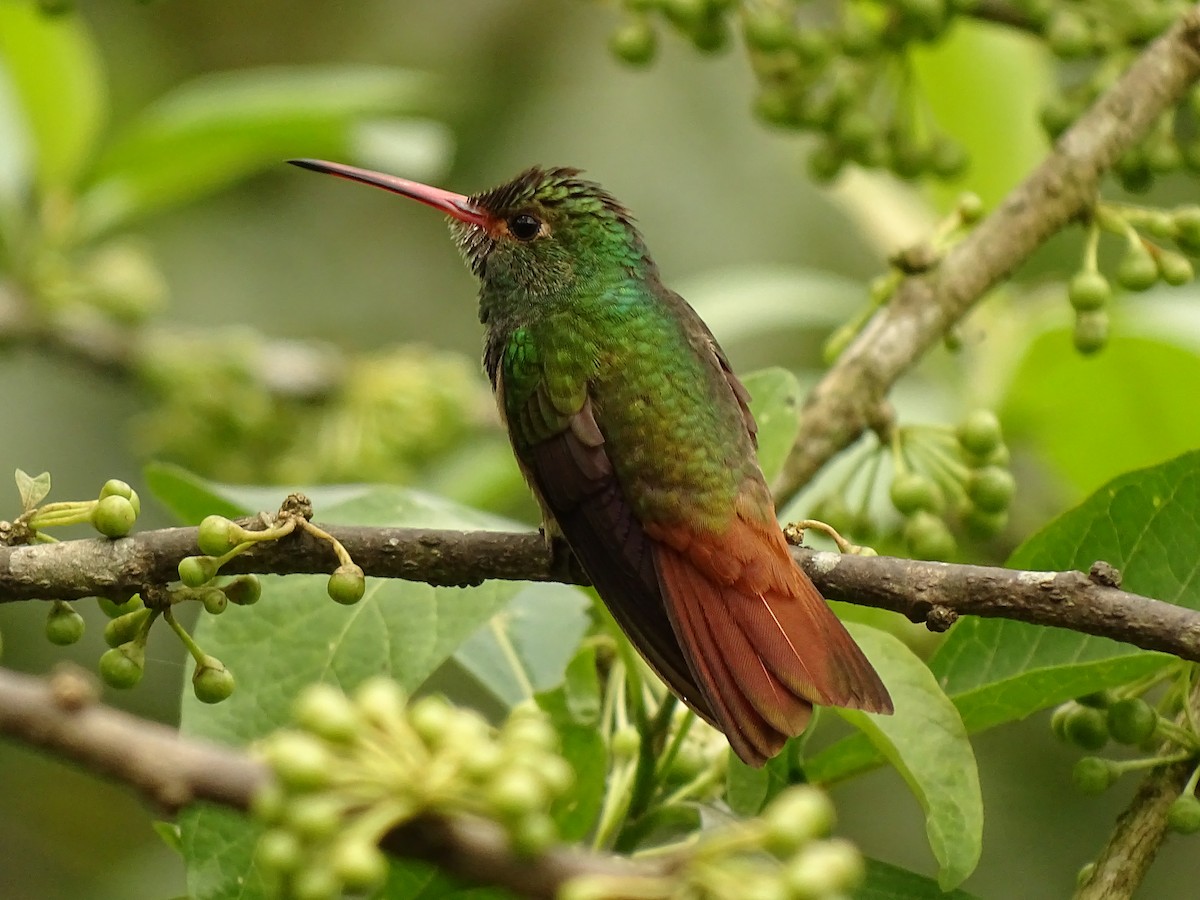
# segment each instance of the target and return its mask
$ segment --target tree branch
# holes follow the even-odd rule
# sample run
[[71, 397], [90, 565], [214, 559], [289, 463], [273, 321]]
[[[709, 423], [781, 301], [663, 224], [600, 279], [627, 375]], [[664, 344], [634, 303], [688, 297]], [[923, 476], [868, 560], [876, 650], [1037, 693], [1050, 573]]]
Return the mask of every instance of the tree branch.
[[[826, 597], [896, 611], [935, 630], [945, 630], [959, 614], [1000, 617], [1075, 630], [1200, 662], [1200, 612], [1123, 591], [1113, 585], [1120, 577], [1098, 565], [1093, 576], [1078, 572], [1034, 572], [883, 557], [862, 557], [794, 548], [793, 555]], [[322, 526], [342, 543], [367, 575], [419, 581], [440, 586], [468, 586], [492, 579], [587, 583], [586, 577], [570, 555], [552, 556], [540, 534], [351, 526]], [[122, 598], [146, 586], [178, 580], [177, 567], [181, 558], [198, 553], [196, 528], [173, 528], [138, 533], [119, 540], [92, 539], [0, 548], [0, 603], [27, 600], [73, 600], [95, 595]], [[281, 540], [265, 543], [227, 563], [222, 573], [327, 574], [338, 564], [328, 543], [297, 532]]]
[[[47, 681], [0, 668], [0, 734], [74, 762], [89, 771], [133, 788], [154, 805], [172, 814], [197, 801], [207, 801], [244, 811], [269, 776], [266, 766], [241, 751], [181, 736], [175, 730], [96, 703], [96, 689], [91, 676], [77, 669], [64, 667]], [[386, 835], [381, 845], [394, 855], [428, 861], [469, 882], [505, 887], [523, 896], [553, 900], [566, 881], [582, 875], [616, 876], [634, 874], [661, 875], [668, 863], [639, 863], [565, 847], [534, 857], [515, 855], [500, 827], [486, 821], [428, 815], [405, 824]]]
[[885, 399], [893, 384], [994, 286], [1013, 272], [1040, 245], [1095, 204], [1101, 178], [1121, 156], [1145, 136], [1164, 111], [1177, 104], [1200, 75], [1200, 5], [1191, 7], [1170, 29], [1146, 48], [1120, 79], [1061, 137], [1045, 161], [926, 275], [907, 279], [884, 308], [876, 314], [811, 392], [802, 411], [801, 427], [776, 490], [782, 507], [835, 455], [858, 439], [866, 429], [888, 421]]

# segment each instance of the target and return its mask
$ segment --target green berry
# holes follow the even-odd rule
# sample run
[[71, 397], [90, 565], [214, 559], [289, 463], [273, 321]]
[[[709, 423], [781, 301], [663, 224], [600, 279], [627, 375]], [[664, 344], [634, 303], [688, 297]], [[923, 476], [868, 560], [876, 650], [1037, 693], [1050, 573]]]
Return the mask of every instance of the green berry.
[[859, 158], [879, 137], [879, 128], [875, 119], [864, 110], [858, 109], [850, 109], [838, 117], [834, 129], [835, 136], [843, 151], [852, 157]]
[[1078, 790], [1086, 794], [1099, 794], [1107, 790], [1119, 778], [1119, 773], [1110, 761], [1094, 756], [1087, 756], [1082, 758], [1077, 762], [1072, 771], [1072, 780]]
[[626, 22], [611, 35], [609, 45], [611, 52], [621, 60], [632, 66], [645, 66], [653, 60], [657, 49], [657, 36], [655, 30], [645, 18], [639, 17]]
[[1175, 171], [1183, 166], [1183, 153], [1178, 143], [1173, 136], [1164, 135], [1147, 141], [1143, 148], [1144, 157], [1146, 165], [1151, 172], [1157, 174], [1167, 174]]
[[510, 834], [514, 850], [519, 853], [530, 856], [543, 853], [558, 840], [558, 832], [553, 819], [543, 812], [522, 816], [512, 827]]
[[1117, 282], [1128, 290], [1142, 291], [1151, 287], [1158, 281], [1160, 272], [1154, 256], [1139, 244], [1130, 247], [1120, 260], [1116, 274]]
[[285, 874], [295, 871], [304, 861], [305, 855], [298, 837], [289, 831], [278, 829], [270, 829], [262, 835], [255, 850], [255, 862], [265, 870], [278, 874]]
[[1057, 138], [1070, 127], [1081, 112], [1079, 104], [1059, 94], [1047, 101], [1042, 107], [1039, 114], [1039, 118], [1043, 128], [1052, 139]]
[[768, 8], [757, 10], [750, 8], [745, 15], [743, 26], [746, 43], [752, 48], [766, 52], [778, 51], [789, 45], [793, 30], [790, 20], [777, 10]]
[[355, 707], [368, 723], [379, 726], [387, 726], [404, 715], [408, 699], [404, 690], [398, 683], [384, 676], [375, 676], [365, 681], [356, 688], [354, 695]]
[[1189, 283], [1194, 277], [1194, 269], [1190, 261], [1183, 255], [1163, 250], [1159, 255], [1157, 260], [1159, 271], [1163, 281], [1172, 286], [1178, 286]]
[[446, 744], [447, 735], [452, 731], [457, 712], [446, 700], [439, 696], [425, 696], [413, 702], [408, 710], [408, 720], [415, 731], [428, 746], [435, 748]]
[[201, 600], [205, 609], [209, 614], [218, 615], [226, 609], [228, 605], [228, 598], [224, 592], [220, 589], [215, 587], [200, 588], [201, 594]]
[[206, 656], [196, 666], [192, 679], [194, 695], [202, 702], [212, 704], [221, 702], [229, 697], [235, 689], [235, 679], [221, 661], [211, 656]]
[[487, 800], [497, 815], [505, 819], [516, 820], [530, 813], [540, 811], [546, 804], [549, 798], [545, 786], [532, 771], [525, 768], [510, 768], [498, 774], [486, 788]]
[[1177, 798], [1169, 807], [1167, 820], [1169, 828], [1177, 833], [1188, 835], [1197, 833], [1200, 829], [1200, 800], [1193, 794], [1184, 794]]
[[995, 512], [986, 512], [973, 505], [967, 513], [964, 521], [968, 534], [977, 539], [988, 539], [1000, 534], [1007, 526], [1009, 518], [1007, 511]]
[[139, 683], [144, 672], [144, 646], [132, 641], [109, 650], [102, 655], [99, 662], [99, 669], [102, 679], [110, 686], [119, 689], [131, 689]]
[[129, 499], [115, 495], [110, 495], [98, 501], [91, 514], [91, 524], [99, 532], [109, 538], [122, 538], [129, 533], [137, 519], [137, 512]]
[[1054, 54], [1065, 59], [1076, 59], [1087, 55], [1093, 51], [1093, 35], [1088, 23], [1082, 15], [1064, 6], [1053, 13], [1046, 25], [1044, 35], [1047, 43]]
[[70, 605], [62, 601], [55, 601], [51, 606], [46, 620], [45, 631], [47, 639], [52, 643], [60, 646], [64, 646], [76, 643], [82, 638], [85, 628], [84, 618]]
[[1118, 695], [1111, 689], [1104, 689], [1079, 696], [1075, 700], [1078, 704], [1096, 709], [1106, 710], [1119, 699]]
[[974, 506], [987, 513], [999, 513], [1007, 510], [1011, 503], [1015, 489], [1015, 480], [1008, 470], [995, 466], [986, 466], [973, 472], [967, 486], [967, 493]]
[[136, 491], [127, 483], [118, 479], [109, 479], [101, 488], [98, 499], [104, 499], [110, 496], [119, 496], [129, 500], [135, 511], [135, 516], [140, 516], [140, 499]]
[[1100, 272], [1093, 270], [1081, 270], [1074, 275], [1068, 286], [1068, 298], [1075, 311], [1084, 312], [1101, 309], [1108, 303], [1112, 295], [1112, 291], [1108, 281]]
[[264, 746], [264, 751], [267, 761], [285, 787], [298, 792], [317, 790], [329, 784], [332, 762], [330, 753], [319, 739], [304, 732], [290, 731], [275, 732]]
[[830, 141], [826, 140], [820, 142], [812, 149], [808, 158], [808, 171], [813, 180], [822, 184], [828, 183], [835, 179], [840, 172], [846, 161], [844, 156], [839, 148]]
[[1200, 206], [1186, 206], [1178, 209], [1174, 212], [1173, 219], [1176, 231], [1175, 240], [1181, 250], [1192, 255], [1200, 254]]
[[893, 480], [889, 493], [891, 501], [896, 510], [905, 516], [910, 516], [921, 510], [936, 512], [944, 507], [944, 498], [936, 483], [929, 477], [913, 471], [906, 471], [898, 474]]
[[956, 548], [954, 539], [943, 520], [931, 512], [922, 510], [909, 517], [905, 524], [903, 535], [910, 551], [916, 558], [938, 560], [944, 560], [954, 555]]
[[940, 136], [934, 140], [929, 149], [929, 165], [934, 174], [944, 180], [952, 180], [963, 174], [969, 165], [969, 158], [963, 146], [956, 141], [944, 136]]
[[296, 872], [291, 881], [291, 890], [288, 896], [293, 900], [338, 900], [342, 895], [342, 887], [332, 866], [320, 862], [310, 863]]
[[1073, 344], [1078, 352], [1085, 355], [1091, 355], [1101, 350], [1107, 343], [1109, 334], [1110, 322], [1108, 314], [1102, 310], [1077, 314], [1073, 333]]
[[1068, 742], [1085, 750], [1094, 751], [1101, 749], [1107, 742], [1109, 737], [1106, 714], [1100, 710], [1076, 704], [1072, 707], [1063, 724], [1063, 732]]
[[1076, 704], [1072, 702], [1068, 702], [1057, 707], [1053, 712], [1050, 723], [1052, 732], [1058, 739], [1065, 743], [1070, 743], [1070, 739], [1066, 730], [1066, 723], [1070, 716], [1072, 711]]
[[336, 687], [323, 683], [315, 683], [304, 688], [293, 704], [292, 715], [295, 722], [303, 728], [323, 739], [337, 743], [350, 743], [358, 736], [360, 728], [360, 718], [352, 702]]
[[116, 602], [106, 597], [97, 597], [98, 604], [101, 610], [108, 618], [113, 619], [137, 610], [143, 608], [143, 602], [139, 594], [134, 594], [123, 601]]
[[242, 606], [248, 606], [257, 603], [261, 596], [261, 582], [257, 575], [251, 574], [246, 574], [235, 577], [221, 588], [231, 603]]
[[762, 88], [755, 100], [754, 111], [756, 116], [767, 124], [786, 128], [795, 127], [799, 122], [794, 105], [794, 98], [791, 92], [776, 86]]
[[833, 839], [813, 843], [803, 848], [785, 864], [783, 876], [789, 892], [788, 896], [797, 900], [822, 900], [827, 897], [851, 894], [865, 876], [865, 866], [860, 853], [853, 845], [843, 840]]
[[983, 218], [985, 211], [983, 202], [979, 195], [972, 192], [965, 192], [959, 196], [956, 208], [959, 217], [964, 225], [971, 225]]
[[694, 47], [701, 52], [710, 54], [719, 52], [728, 45], [730, 37], [729, 29], [725, 19], [718, 16], [708, 16], [701, 23], [690, 35]]
[[136, 637], [151, 614], [150, 610], [143, 607], [109, 621], [104, 630], [104, 639], [108, 646], [115, 648], [132, 640]]
[[281, 786], [275, 780], [269, 780], [256, 790], [252, 796], [249, 811], [252, 816], [264, 825], [275, 825], [282, 821], [285, 808], [286, 796]]
[[769, 804], [763, 814], [763, 820], [767, 829], [766, 839], [768, 849], [781, 856], [789, 855], [813, 839], [825, 837], [831, 832], [835, 821], [835, 810], [827, 795], [817, 788], [807, 785], [797, 785], [784, 790]]
[[967, 415], [957, 427], [956, 436], [961, 447], [967, 452], [976, 456], [985, 457], [992, 453], [1002, 443], [1002, 430], [998, 418], [991, 409], [976, 409]]
[[1151, 705], [1141, 698], [1134, 697], [1118, 700], [1107, 709], [1107, 723], [1109, 731], [1114, 740], [1124, 744], [1137, 745], [1151, 737], [1155, 732], [1158, 722], [1158, 714]]
[[338, 832], [345, 809], [344, 802], [335, 795], [323, 793], [303, 794], [288, 800], [285, 805], [283, 813], [283, 820], [291, 831], [307, 841], [318, 842], [332, 837]]
[[545, 716], [538, 711], [531, 714], [524, 711], [522, 707], [516, 707], [503, 728], [502, 735], [506, 744], [535, 752], [548, 753], [556, 752], [559, 745], [558, 734]]
[[240, 543], [240, 537], [243, 529], [227, 518], [219, 515], [209, 515], [201, 523], [198, 530], [198, 544], [202, 553], [209, 556], [218, 557], [227, 553]]
[[358, 565], [352, 563], [339, 566], [330, 576], [327, 586], [328, 595], [337, 602], [344, 605], [353, 605], [361, 600], [365, 592], [365, 579], [363, 571]]
[[214, 577], [218, 569], [215, 559], [205, 556], [190, 556], [181, 560], [178, 566], [178, 572], [181, 582], [188, 587], [197, 588], [201, 587]]
[[332, 850], [331, 863], [334, 871], [348, 892], [371, 894], [387, 877], [389, 865], [385, 854], [374, 844], [366, 840], [347, 838], [337, 842]]

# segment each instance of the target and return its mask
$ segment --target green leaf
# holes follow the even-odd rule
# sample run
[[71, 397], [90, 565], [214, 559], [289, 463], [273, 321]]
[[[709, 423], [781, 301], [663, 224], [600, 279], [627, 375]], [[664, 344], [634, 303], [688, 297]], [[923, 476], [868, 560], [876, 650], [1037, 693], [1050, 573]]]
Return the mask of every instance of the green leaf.
[[[472, 589], [442, 588], [398, 580], [369, 580], [366, 595], [355, 607], [343, 607], [328, 599], [323, 576], [264, 577], [262, 601], [241, 615], [202, 616], [195, 630], [196, 641], [209, 653], [218, 657], [237, 675], [238, 689], [229, 700], [213, 707], [201, 703], [187, 690], [182, 702], [181, 729], [186, 733], [230, 744], [245, 744], [286, 723], [291, 702], [302, 685], [324, 680], [349, 690], [372, 675], [389, 674], [410, 691], [418, 687], [466, 638], [524, 588], [520, 583], [489, 582]], [[399, 487], [359, 487], [308, 490], [323, 522], [467, 529], [511, 527], [510, 523]], [[254, 844], [254, 827], [243, 821], [188, 816], [183, 822], [191, 891], [198, 899], [228, 896], [237, 884], [259, 885], [250, 860]], [[194, 509], [203, 490], [242, 513], [279, 504], [280, 489], [238, 488], [177, 478], [172, 485], [170, 470], [159, 469], [153, 484], [187, 495], [185, 506]], [[198, 833], [208, 822], [214, 822], [218, 832], [207, 837]], [[242, 887], [241, 897], [260, 896], [259, 887]]]
[[872, 859], [866, 859], [866, 878], [863, 884], [853, 895], [854, 900], [976, 900], [975, 896], [960, 890], [945, 891], [933, 880], [898, 867]]
[[[279, 165], [284, 158], [309, 155], [345, 158], [355, 155], [359, 142], [358, 126], [370, 119], [431, 113], [434, 91], [430, 77], [389, 67], [270, 68], [209, 75], [182, 86], [149, 108], [103, 155], [80, 202], [81, 228], [90, 235], [213, 192], [258, 171]], [[395, 131], [386, 142], [393, 160], [397, 154]], [[417, 160], [432, 156], [426, 147], [409, 156]], [[431, 154], [443, 163], [445, 146]], [[412, 132], [412, 140], [428, 141]], [[373, 140], [378, 156], [378, 135]]]
[[[871, 715], [857, 710], [837, 709], [837, 713], [859, 729], [881, 754], [893, 764], [913, 792], [926, 815], [927, 837], [940, 867], [938, 882], [946, 891], [962, 882], [976, 867], [982, 847], [983, 810], [976, 760], [960, 715], [926, 665], [903, 642], [886, 632], [852, 623], [846, 624], [887, 685], [896, 707], [894, 716]], [[806, 763], [806, 772], [815, 783], [825, 781], [825, 758], [838, 750], [836, 745]]]
[[566, 668], [588, 628], [590, 600], [582, 590], [568, 585], [548, 583], [527, 585], [499, 612], [455, 651], [454, 661], [475, 679], [481, 687], [509, 707], [562, 684]]
[[789, 782], [789, 753], [785, 750], [769, 760], [761, 767], [755, 769], [731, 754], [728, 763], [725, 800], [732, 811], [746, 818], [756, 816]]
[[174, 822], [157, 820], [150, 823], [155, 832], [169, 848], [182, 856], [183, 852], [182, 840], [179, 825]]
[[48, 495], [51, 489], [51, 477], [49, 472], [44, 472], [33, 478], [19, 468], [15, 470], [15, 479], [22, 506], [23, 512], [33, 509]]
[[751, 406], [758, 428], [758, 459], [769, 484], [777, 477], [794, 442], [800, 426], [799, 414], [801, 390], [798, 380], [790, 371], [776, 367], [750, 373], [743, 381], [752, 398]]
[[19, 98], [28, 133], [36, 153], [36, 168], [39, 185], [43, 188], [72, 186], [91, 153], [107, 113], [105, 82], [99, 55], [81, 16], [48, 16], [41, 14], [35, 3], [0, 3], [0, 67], [6, 71], [8, 83]]
[[1116, 334], [1101, 353], [1086, 359], [1071, 351], [1071, 331], [1058, 329], [1039, 336], [1029, 347], [1016, 372], [1002, 410], [1005, 430], [1011, 437], [1032, 443], [1080, 493], [1091, 492], [1116, 475], [1159, 462], [1200, 445], [1200, 416], [1180, 413], [1194, 404], [1194, 386], [1200, 383], [1200, 354], [1164, 340]]

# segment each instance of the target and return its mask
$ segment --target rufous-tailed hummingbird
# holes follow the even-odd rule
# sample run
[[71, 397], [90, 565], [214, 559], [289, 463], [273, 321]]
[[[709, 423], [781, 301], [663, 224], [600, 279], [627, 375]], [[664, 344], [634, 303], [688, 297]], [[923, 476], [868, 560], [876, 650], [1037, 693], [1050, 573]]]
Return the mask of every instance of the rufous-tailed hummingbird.
[[299, 166], [387, 189], [443, 211], [469, 267], [480, 280], [479, 312], [486, 329], [484, 363], [520, 467], [542, 506], [547, 535], [562, 534], [617, 622], [662, 681], [700, 716], [723, 731], [740, 759], [759, 766], [807, 726], [814, 703], [890, 713], [893, 705], [879, 677], [811, 582], [792, 560], [756, 455], [756, 426], [745, 390], [709, 329], [681, 297], [666, 287], [626, 207], [571, 168], [531, 168], [504, 185], [469, 197], [379, 173], [324, 161], [292, 160]]

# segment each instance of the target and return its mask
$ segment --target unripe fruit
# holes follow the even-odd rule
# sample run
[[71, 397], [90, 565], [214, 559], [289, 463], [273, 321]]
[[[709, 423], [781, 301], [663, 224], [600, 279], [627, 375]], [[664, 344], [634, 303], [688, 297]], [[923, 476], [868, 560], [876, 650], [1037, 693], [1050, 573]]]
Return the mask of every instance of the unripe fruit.
[[408, 698], [403, 688], [396, 682], [383, 676], [375, 676], [365, 681], [357, 687], [353, 696], [355, 707], [368, 723], [381, 726], [385, 726], [404, 714]]
[[1010, 505], [1015, 489], [1015, 480], [1008, 470], [994, 466], [987, 466], [973, 472], [967, 486], [967, 492], [973, 504], [979, 509], [988, 513], [999, 513], [1005, 511]]
[[834, 807], [824, 792], [812, 786], [800, 785], [785, 789], [769, 804], [762, 815], [767, 828], [766, 840], [768, 849], [782, 856], [789, 855], [812, 839], [828, 836], [832, 829], [835, 821]]
[[1077, 314], [1072, 337], [1074, 346], [1079, 353], [1086, 355], [1091, 355], [1101, 350], [1107, 343], [1109, 334], [1110, 322], [1108, 314], [1102, 310]]
[[944, 521], [932, 513], [922, 510], [913, 515], [906, 523], [904, 529], [904, 537], [909, 549], [915, 557], [923, 559], [944, 560], [953, 555], [956, 549], [956, 544]]
[[1101, 749], [1107, 742], [1109, 735], [1106, 714], [1099, 710], [1077, 704], [1073, 706], [1063, 725], [1064, 733], [1068, 741], [1085, 750], [1094, 751]]
[[331, 865], [311, 862], [296, 873], [292, 879], [289, 897], [293, 900], [337, 900], [342, 894], [341, 885]]
[[960, 446], [969, 453], [982, 457], [990, 454], [1002, 443], [1002, 431], [998, 418], [991, 409], [976, 409], [967, 415], [957, 427], [956, 434]]
[[304, 860], [305, 856], [298, 838], [289, 831], [278, 829], [270, 829], [262, 835], [255, 850], [255, 862], [265, 870], [280, 874], [285, 874], [296, 870]]
[[1184, 794], [1176, 799], [1169, 808], [1167, 820], [1169, 829], [1178, 833], [1189, 835], [1200, 831], [1200, 800], [1194, 794]]
[[201, 588], [201, 601], [207, 613], [214, 615], [218, 615], [226, 609], [228, 605], [228, 597], [221, 589], [213, 587]]
[[129, 689], [139, 684], [144, 672], [144, 647], [135, 642], [131, 641], [109, 650], [102, 655], [99, 662], [99, 669], [102, 679], [110, 686], [119, 689]]
[[296, 731], [283, 731], [274, 733], [264, 747], [265, 757], [281, 782], [293, 791], [310, 791], [325, 787], [329, 781], [332, 759], [324, 744], [318, 739], [305, 733]]
[[143, 602], [139, 594], [135, 594], [118, 603], [106, 597], [97, 597], [98, 604], [102, 612], [110, 619], [114, 619], [144, 607]]
[[178, 572], [181, 582], [188, 587], [197, 588], [201, 587], [214, 577], [218, 568], [216, 562], [213, 558], [205, 556], [190, 556], [181, 560], [178, 566]]
[[1101, 309], [1108, 303], [1112, 295], [1112, 291], [1108, 281], [1100, 272], [1093, 270], [1081, 270], [1074, 275], [1068, 286], [1068, 297], [1072, 306], [1076, 311], [1083, 312]]
[[1142, 743], [1154, 734], [1158, 723], [1158, 714], [1151, 705], [1141, 698], [1134, 697], [1120, 700], [1112, 704], [1107, 711], [1107, 723], [1109, 731], [1114, 740], [1124, 744], [1135, 745]]
[[209, 556], [218, 557], [227, 553], [240, 543], [241, 528], [224, 516], [210, 515], [201, 522], [198, 531], [198, 545], [202, 553]]
[[551, 753], [556, 752], [559, 744], [558, 734], [550, 723], [540, 712], [530, 713], [524, 711], [521, 707], [516, 707], [503, 727], [502, 734], [505, 743], [515, 747], [525, 748], [537, 752]]
[[645, 66], [653, 60], [657, 49], [657, 35], [650, 23], [640, 16], [627, 22], [610, 35], [609, 45], [611, 52], [621, 60], [633, 66]]
[[129, 500], [134, 509], [136, 515], [140, 516], [140, 499], [136, 491], [124, 481], [117, 479], [109, 479], [101, 488], [98, 499], [103, 499], [109, 496], [119, 496]]
[[386, 879], [388, 872], [388, 862], [386, 856], [376, 845], [365, 840], [343, 839], [335, 845], [331, 855], [331, 863], [335, 873], [348, 891], [358, 893], [370, 893]]
[[861, 855], [849, 842], [835, 839], [811, 844], [800, 851], [784, 866], [784, 879], [789, 890], [789, 896], [798, 900], [818, 900], [837, 893], [849, 894], [865, 878], [865, 868]]
[[1159, 253], [1158, 262], [1159, 270], [1164, 282], [1173, 286], [1179, 286], [1190, 282], [1194, 277], [1194, 270], [1190, 261], [1182, 255], [1167, 251]]
[[344, 810], [343, 803], [337, 797], [327, 794], [320, 793], [300, 795], [286, 801], [283, 813], [283, 820], [294, 833], [306, 840], [316, 842], [330, 838], [337, 833]]
[[327, 586], [327, 592], [333, 600], [344, 605], [353, 605], [361, 600], [365, 592], [365, 577], [362, 569], [354, 563], [340, 565], [330, 576]]
[[495, 812], [503, 818], [514, 820], [543, 808], [549, 799], [544, 785], [532, 772], [524, 768], [511, 768], [502, 772], [485, 788], [488, 801]]
[[257, 575], [251, 574], [244, 574], [234, 578], [221, 588], [230, 602], [242, 606], [248, 606], [257, 603], [261, 596], [261, 582]]
[[1004, 511], [993, 513], [986, 512], [972, 505], [965, 518], [965, 526], [970, 535], [978, 539], [985, 539], [993, 537], [1003, 532], [1008, 523], [1008, 512]]
[[80, 640], [84, 634], [85, 626], [83, 617], [70, 605], [62, 601], [56, 601], [52, 604], [47, 617], [45, 631], [47, 639], [52, 643], [61, 646], [73, 644]]
[[220, 702], [228, 698], [235, 690], [235, 679], [221, 661], [212, 656], [205, 656], [202, 662], [197, 664], [192, 680], [194, 695], [202, 702], [211, 704]]
[[1051, 51], [1056, 55], [1065, 59], [1073, 59], [1085, 56], [1093, 51], [1093, 43], [1092, 32], [1087, 22], [1081, 15], [1066, 7], [1062, 7], [1054, 12], [1047, 23], [1044, 34]]
[[304, 688], [293, 705], [292, 714], [294, 721], [303, 728], [324, 739], [336, 743], [349, 743], [359, 735], [360, 719], [354, 705], [340, 690], [329, 684], [317, 683]]
[[621, 760], [631, 759], [637, 755], [641, 744], [641, 737], [637, 729], [632, 726], [626, 726], [614, 732], [611, 739], [610, 749], [614, 757]]
[[110, 495], [98, 501], [91, 514], [91, 524], [99, 532], [109, 538], [119, 538], [128, 534], [137, 519], [137, 512], [129, 499], [120, 496]]
[[514, 850], [518, 853], [531, 856], [542, 853], [555, 843], [559, 835], [553, 819], [542, 812], [521, 817], [513, 826], [510, 833]]
[[1116, 781], [1119, 776], [1110, 761], [1092, 756], [1087, 756], [1080, 759], [1073, 768], [1072, 777], [1073, 782], [1080, 791], [1087, 794], [1096, 794], [1103, 793]]
[[143, 607], [109, 621], [106, 625], [104, 632], [105, 643], [114, 648], [133, 640], [141, 629], [147, 618], [151, 615], [151, 611]]
[[793, 30], [788, 18], [774, 9], [766, 9], [758, 10], [750, 9], [746, 14], [743, 25], [746, 42], [752, 48], [766, 52], [775, 52], [789, 45]]
[[944, 506], [944, 499], [936, 483], [929, 477], [913, 471], [906, 471], [898, 474], [893, 480], [889, 493], [892, 504], [902, 515], [909, 516], [921, 510], [936, 512]]
[[425, 743], [431, 747], [438, 747], [444, 745], [446, 737], [453, 727], [453, 720], [457, 713], [443, 698], [436, 696], [425, 696], [412, 703], [408, 710], [408, 719], [412, 727]]
[[1116, 278], [1119, 284], [1132, 291], [1142, 291], [1151, 287], [1159, 280], [1159, 268], [1153, 256], [1143, 246], [1137, 245], [1129, 248], [1120, 260], [1116, 274]]

